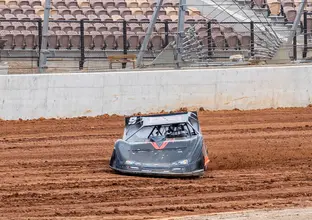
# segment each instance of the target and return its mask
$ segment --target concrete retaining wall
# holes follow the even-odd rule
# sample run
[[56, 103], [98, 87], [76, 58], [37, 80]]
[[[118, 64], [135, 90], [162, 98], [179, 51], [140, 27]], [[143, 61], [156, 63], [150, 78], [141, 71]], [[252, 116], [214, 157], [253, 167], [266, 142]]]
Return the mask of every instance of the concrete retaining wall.
[[306, 106], [312, 102], [312, 66], [288, 66], [284, 67], [256, 67], [234, 68], [175, 70], [143, 71], [99, 73], [15, 75], [0, 75], [0, 119], [30, 119], [42, 117], [48, 118], [55, 117], [93, 116], [104, 114], [129, 114], [139, 112], [154, 112], [162, 110], [170, 110], [182, 107], [192, 107], [197, 108], [202, 107], [213, 110], [226, 109], [257, 109], [275, 107], [295, 107]]

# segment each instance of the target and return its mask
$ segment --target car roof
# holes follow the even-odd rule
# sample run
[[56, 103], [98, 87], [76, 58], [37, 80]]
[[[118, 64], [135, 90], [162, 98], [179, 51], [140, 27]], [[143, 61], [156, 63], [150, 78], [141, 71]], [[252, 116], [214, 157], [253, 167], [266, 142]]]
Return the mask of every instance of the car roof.
[[190, 116], [188, 113], [179, 113], [177, 114], [160, 115], [156, 115], [146, 116], [141, 117], [142, 123], [143, 121], [143, 126], [151, 126], [158, 125], [173, 124], [178, 123], [176, 124], [183, 123], [187, 123]]

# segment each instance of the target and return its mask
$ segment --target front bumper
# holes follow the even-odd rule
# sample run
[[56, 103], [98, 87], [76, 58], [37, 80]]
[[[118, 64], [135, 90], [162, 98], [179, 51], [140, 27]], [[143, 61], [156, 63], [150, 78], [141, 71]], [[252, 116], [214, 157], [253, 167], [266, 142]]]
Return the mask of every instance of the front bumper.
[[158, 170], [146, 170], [148, 169], [140, 170], [122, 169], [110, 166], [111, 168], [112, 169], [120, 173], [131, 175], [153, 176], [157, 176], [162, 177], [160, 176], [167, 177], [196, 177], [203, 176], [204, 174], [204, 169], [201, 169], [190, 172], [172, 172], [172, 171], [168, 169], [169, 170], [164, 169], [160, 171]]

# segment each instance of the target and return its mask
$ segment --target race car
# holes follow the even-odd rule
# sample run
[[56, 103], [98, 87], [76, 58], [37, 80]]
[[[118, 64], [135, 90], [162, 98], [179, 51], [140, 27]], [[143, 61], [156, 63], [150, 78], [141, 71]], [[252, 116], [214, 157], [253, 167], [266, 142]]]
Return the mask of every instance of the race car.
[[191, 176], [202, 176], [207, 167], [209, 161], [208, 156], [208, 150], [204, 144], [203, 137], [201, 133], [198, 119], [197, 112], [182, 112], [180, 113], [165, 114], [142, 116], [136, 116], [126, 117], [123, 138], [116, 141], [110, 162], [110, 167], [117, 172], [128, 174], [159, 176], [174, 176], [178, 177]]

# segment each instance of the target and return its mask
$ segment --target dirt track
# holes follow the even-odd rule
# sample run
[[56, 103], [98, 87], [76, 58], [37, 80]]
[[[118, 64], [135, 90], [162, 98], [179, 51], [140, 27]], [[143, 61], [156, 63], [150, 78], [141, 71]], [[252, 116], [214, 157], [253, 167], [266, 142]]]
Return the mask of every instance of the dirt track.
[[59, 120], [0, 121], [0, 218], [22, 219], [31, 217], [40, 219], [44, 217], [55, 218], [85, 217], [85, 219], [137, 219], [187, 215], [258, 208], [271, 208], [312, 206], [312, 108], [287, 109], [254, 111], [234, 111], [200, 112], [200, 119], [203, 132], [210, 151], [210, 171], [201, 179], [164, 179], [123, 176], [115, 174], [108, 166], [114, 141], [122, 135], [123, 117], [110, 117], [82, 118]]

